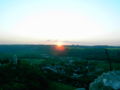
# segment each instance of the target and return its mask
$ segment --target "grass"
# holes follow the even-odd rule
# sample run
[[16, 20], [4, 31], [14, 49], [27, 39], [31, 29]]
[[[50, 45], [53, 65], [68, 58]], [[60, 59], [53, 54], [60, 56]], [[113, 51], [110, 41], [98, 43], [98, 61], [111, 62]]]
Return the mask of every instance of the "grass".
[[[61, 61], [63, 60], [59, 61], [61, 60], [52, 60], [38, 59], [24, 59], [21, 61], [30, 63], [34, 65], [45, 63], [46, 65], [47, 63], [50, 64], [54, 63], [55, 64], [66, 63], [66, 61]], [[100, 68], [105, 70], [106, 71], [110, 70], [109, 69], [109, 65], [107, 61], [91, 60], [90, 62], [94, 62], [97, 66], [97, 68]], [[113, 70], [120, 70], [120, 63], [112, 63], [112, 66]], [[80, 62], [86, 61], [84, 60]]]
[[45, 60], [43, 59], [22, 59], [22, 62], [27, 62], [32, 64], [36, 64], [34, 65], [39, 64], [40, 64]]
[[[106, 61], [96, 61], [98, 60], [95, 61], [93, 60], [94, 63], [96, 63], [98, 69], [99, 68], [104, 69], [104, 71], [109, 71], [109, 63]], [[112, 69], [115, 70], [120, 70], [120, 63], [113, 63], [112, 61]]]

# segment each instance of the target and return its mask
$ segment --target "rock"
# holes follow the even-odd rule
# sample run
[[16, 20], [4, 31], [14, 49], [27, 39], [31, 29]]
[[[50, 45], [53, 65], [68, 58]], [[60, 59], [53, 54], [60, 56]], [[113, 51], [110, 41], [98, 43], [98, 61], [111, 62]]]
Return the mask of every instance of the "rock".
[[88, 89], [93, 90], [120, 90], [120, 71], [110, 71], [112, 72], [104, 73], [100, 76], [93, 82], [90, 84], [90, 88]]
[[78, 79], [83, 76], [82, 74], [72, 73], [74, 74], [70, 77], [73, 79]]
[[50, 66], [47, 66], [42, 68], [44, 71], [51, 71], [57, 73], [57, 71], [54, 67]]
[[77, 88], [74, 90], [87, 90], [84, 88]]

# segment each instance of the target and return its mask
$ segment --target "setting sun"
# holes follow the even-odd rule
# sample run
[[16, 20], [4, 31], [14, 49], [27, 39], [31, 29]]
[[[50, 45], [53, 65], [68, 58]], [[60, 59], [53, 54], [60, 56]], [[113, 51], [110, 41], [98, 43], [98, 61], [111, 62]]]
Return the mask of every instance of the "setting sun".
[[58, 42], [57, 41], [56, 46], [60, 47], [63, 46], [63, 42]]
[[64, 45], [63, 42], [57, 42], [55, 45], [55, 50], [60, 51], [64, 51], [65, 47], [64, 49]]

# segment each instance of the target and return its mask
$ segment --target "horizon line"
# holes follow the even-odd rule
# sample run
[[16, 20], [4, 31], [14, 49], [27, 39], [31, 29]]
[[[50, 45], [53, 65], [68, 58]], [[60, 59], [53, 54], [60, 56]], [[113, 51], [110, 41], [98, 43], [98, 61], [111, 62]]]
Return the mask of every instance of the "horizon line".
[[[62, 45], [65, 46], [116, 46], [117, 47], [118, 46], [119, 48], [120, 45], [108, 45], [106, 44], [107, 45], [103, 44], [96, 44], [92, 45], [88, 44], [90, 45], [85, 44], [87, 45], [83, 44], [85, 45], [75, 44], [70, 44], [68, 45]], [[47, 46], [53, 46], [57, 44], [0, 44], [0, 46], [3, 45], [47, 45], [45, 46], [49, 45]]]

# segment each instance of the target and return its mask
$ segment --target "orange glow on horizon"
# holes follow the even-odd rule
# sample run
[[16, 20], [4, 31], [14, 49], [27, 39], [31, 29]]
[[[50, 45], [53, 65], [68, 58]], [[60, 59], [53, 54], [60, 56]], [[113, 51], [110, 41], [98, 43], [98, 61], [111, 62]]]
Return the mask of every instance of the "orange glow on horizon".
[[56, 50], [60, 51], [64, 51], [65, 47], [64, 49], [64, 46], [56, 46]]
[[64, 51], [65, 49], [65, 48], [62, 42], [57, 42], [55, 48], [55, 50], [60, 51]]

